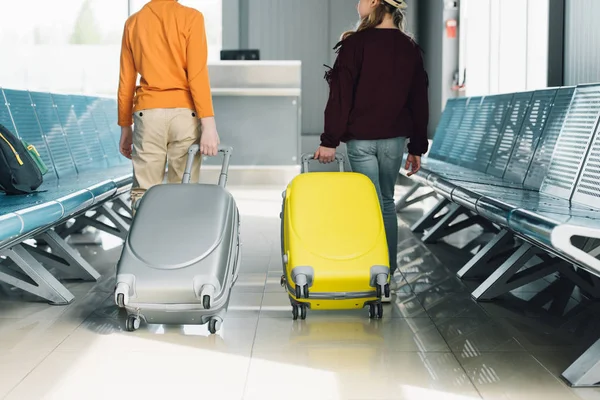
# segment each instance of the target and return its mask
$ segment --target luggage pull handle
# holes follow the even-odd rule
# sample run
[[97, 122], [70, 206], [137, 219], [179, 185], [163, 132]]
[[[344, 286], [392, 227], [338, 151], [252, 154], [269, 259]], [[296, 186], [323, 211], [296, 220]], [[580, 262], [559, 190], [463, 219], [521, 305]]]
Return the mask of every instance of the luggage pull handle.
[[[309, 172], [309, 161], [314, 160], [315, 160], [314, 155], [315, 154], [303, 154], [301, 157], [301, 162], [302, 164], [301, 169], [301, 173], [304, 173]], [[344, 157], [340, 154], [336, 153], [335, 158], [339, 166], [339, 170], [340, 172], [344, 172]]]
[[[233, 148], [228, 146], [221, 146], [221, 144], [218, 148], [218, 152], [223, 154], [223, 159], [222, 166], [219, 178], [218, 185], [224, 188], [226, 187], [227, 180], [231, 154], [233, 152]], [[193, 161], [195, 156], [199, 152], [200, 148], [199, 144], [194, 144], [189, 148], [187, 161], [185, 171], [183, 177], [182, 183], [187, 184], [190, 182], [191, 175], [191, 171], [193, 166]]]

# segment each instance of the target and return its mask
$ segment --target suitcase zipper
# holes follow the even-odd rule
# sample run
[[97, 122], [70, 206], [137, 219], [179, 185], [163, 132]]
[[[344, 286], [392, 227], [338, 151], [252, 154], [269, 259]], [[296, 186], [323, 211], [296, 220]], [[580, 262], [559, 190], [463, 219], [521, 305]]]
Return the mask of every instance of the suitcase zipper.
[[20, 166], [21, 165], [22, 167], [23, 163], [23, 162], [19, 155], [11, 143], [7, 140], [5, 136], [0, 133], [0, 138], [2, 138], [8, 145], [12, 151]]

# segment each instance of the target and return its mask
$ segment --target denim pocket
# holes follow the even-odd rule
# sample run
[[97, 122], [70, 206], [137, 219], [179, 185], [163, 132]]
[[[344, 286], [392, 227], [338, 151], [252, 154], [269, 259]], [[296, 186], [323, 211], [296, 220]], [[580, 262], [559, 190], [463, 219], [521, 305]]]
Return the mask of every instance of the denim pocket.
[[376, 141], [372, 140], [352, 140], [347, 143], [347, 153], [357, 156], [366, 155], [376, 155]]

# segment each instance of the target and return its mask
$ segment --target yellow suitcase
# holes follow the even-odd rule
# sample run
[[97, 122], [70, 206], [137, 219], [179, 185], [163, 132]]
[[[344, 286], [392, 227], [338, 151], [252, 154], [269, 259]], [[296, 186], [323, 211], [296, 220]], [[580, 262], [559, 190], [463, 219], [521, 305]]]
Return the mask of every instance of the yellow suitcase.
[[313, 156], [302, 155], [302, 173], [293, 179], [285, 191], [281, 216], [283, 272], [281, 283], [286, 289], [291, 300], [293, 318], [306, 319], [307, 309], [318, 310], [361, 309], [368, 306], [370, 318], [381, 318], [383, 314], [381, 295], [389, 296], [389, 259], [383, 219], [375, 187], [366, 175], [343, 171], [343, 159], [339, 154], [336, 158], [341, 172], [318, 172], [308, 173], [308, 162]]

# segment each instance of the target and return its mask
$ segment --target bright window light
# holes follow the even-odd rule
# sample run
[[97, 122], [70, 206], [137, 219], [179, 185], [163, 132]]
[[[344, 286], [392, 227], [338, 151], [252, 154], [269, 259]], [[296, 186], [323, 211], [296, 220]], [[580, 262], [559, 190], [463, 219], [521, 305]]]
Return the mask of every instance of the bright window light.
[[[60, 93], [115, 96], [118, 85], [120, 47], [124, 24], [128, 16], [128, 0], [61, 0], [60, 8], [53, 2], [45, 0], [23, 0], [14, 2], [0, 2], [0, 15], [11, 15], [0, 25], [0, 45], [3, 51], [3, 58], [12, 61], [0, 67], [0, 87], [14, 89]], [[181, 0], [181, 4], [199, 9], [205, 16], [210, 59], [218, 60], [222, 44], [222, 0]], [[132, 11], [138, 11], [147, 1], [132, 0]]]

